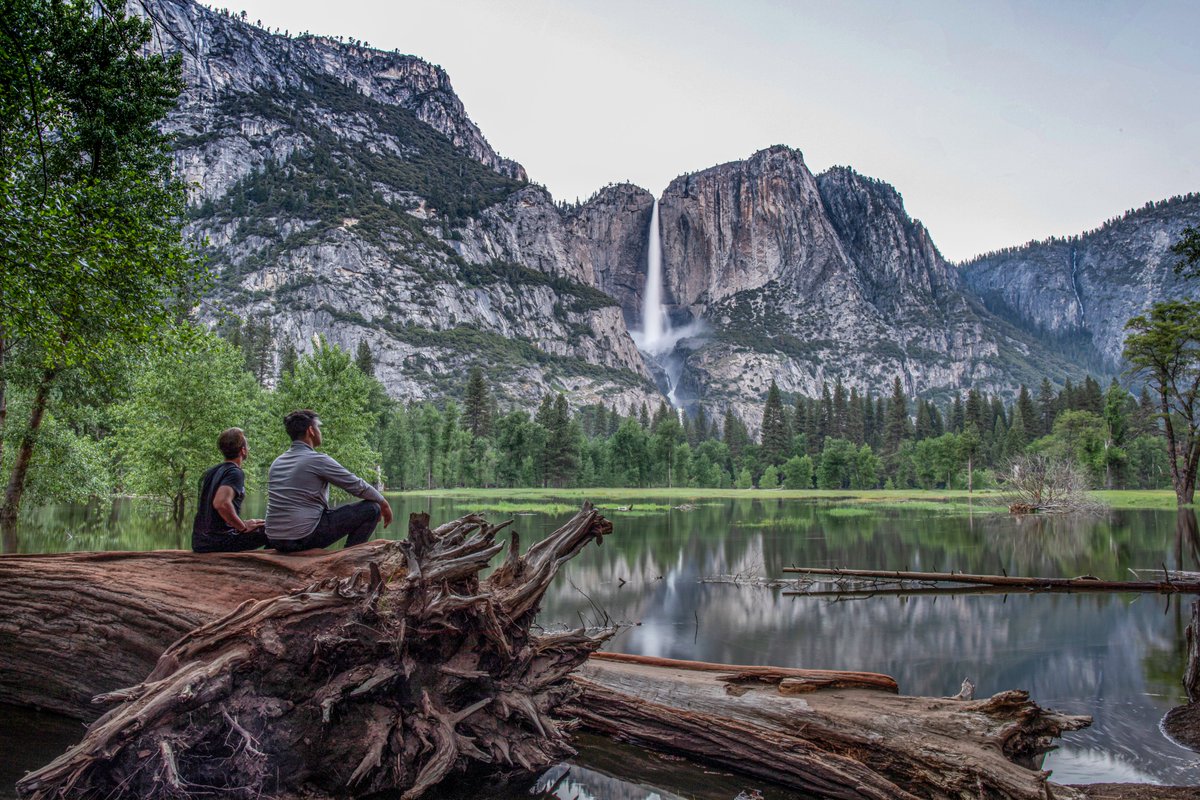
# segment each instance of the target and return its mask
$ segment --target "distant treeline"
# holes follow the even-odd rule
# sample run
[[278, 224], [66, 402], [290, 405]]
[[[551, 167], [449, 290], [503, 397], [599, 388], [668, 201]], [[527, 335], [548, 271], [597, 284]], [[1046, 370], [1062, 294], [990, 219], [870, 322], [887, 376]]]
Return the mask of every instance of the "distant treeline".
[[1048, 246], [1062, 244], [1075, 244], [1083, 239], [1104, 231], [1111, 227], [1136, 215], [1149, 211], [1167, 208], [1188, 202], [1200, 200], [1200, 192], [1191, 192], [1156, 201], [1149, 201], [1139, 208], [1126, 210], [1123, 214], [1109, 219], [1097, 227], [1079, 234], [1067, 236], [1053, 236], [1040, 240], [1031, 240], [1025, 244], [1012, 246], [989, 251], [958, 263], [959, 268], [966, 268], [986, 260], [1012, 255], [1028, 248], [1039, 246]]

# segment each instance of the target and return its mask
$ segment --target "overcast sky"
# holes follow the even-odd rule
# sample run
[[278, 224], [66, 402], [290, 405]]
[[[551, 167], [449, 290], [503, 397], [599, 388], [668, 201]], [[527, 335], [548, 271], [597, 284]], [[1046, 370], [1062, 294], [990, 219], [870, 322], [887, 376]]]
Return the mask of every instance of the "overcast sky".
[[497, 151], [519, 162], [558, 199], [585, 198], [607, 183], [629, 180], [658, 194], [679, 174], [742, 158], [775, 143], [799, 148], [814, 173], [840, 163], [893, 184], [948, 258], [955, 260], [1047, 235], [1079, 233], [1144, 202], [1200, 189], [1200, 2], [1061, 0], [1034, 2], [684, 2], [672, 0], [520, 0], [233, 0], [229, 6], [271, 27], [365, 39], [377, 48], [411, 53], [444, 67], [470, 115]]

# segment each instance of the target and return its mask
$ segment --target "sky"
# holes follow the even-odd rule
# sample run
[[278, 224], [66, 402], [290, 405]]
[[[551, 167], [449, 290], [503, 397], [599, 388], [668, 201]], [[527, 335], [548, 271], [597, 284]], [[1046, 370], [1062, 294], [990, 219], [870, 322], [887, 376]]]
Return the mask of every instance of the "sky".
[[585, 199], [606, 184], [627, 180], [659, 194], [675, 176], [746, 157], [776, 143], [797, 148], [814, 174], [839, 164], [891, 183], [902, 195], [909, 213], [923, 222], [946, 257], [958, 261], [993, 249], [1090, 229], [1130, 208], [1200, 188], [1200, 2], [1045, 0], [1038, 2], [786, 2], [782, 0], [557, 0], [243, 0], [230, 8], [273, 28], [364, 39], [375, 47], [416, 55], [445, 69], [469, 114], [498, 153], [518, 161], [559, 200]]

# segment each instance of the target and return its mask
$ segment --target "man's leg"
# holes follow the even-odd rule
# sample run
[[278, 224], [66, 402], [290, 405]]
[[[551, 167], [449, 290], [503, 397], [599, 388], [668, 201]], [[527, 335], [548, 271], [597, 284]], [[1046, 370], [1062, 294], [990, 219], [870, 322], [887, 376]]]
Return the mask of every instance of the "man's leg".
[[324, 512], [315, 530], [304, 541], [304, 549], [325, 548], [345, 537], [347, 547], [364, 543], [369, 539], [376, 526], [381, 515], [381, 510], [378, 504], [365, 500], [355, 503], [347, 504]]
[[198, 552], [241, 552], [256, 549], [267, 546], [267, 539], [264, 531], [260, 530], [253, 532], [223, 535], [203, 534], [193, 536], [193, 551]]

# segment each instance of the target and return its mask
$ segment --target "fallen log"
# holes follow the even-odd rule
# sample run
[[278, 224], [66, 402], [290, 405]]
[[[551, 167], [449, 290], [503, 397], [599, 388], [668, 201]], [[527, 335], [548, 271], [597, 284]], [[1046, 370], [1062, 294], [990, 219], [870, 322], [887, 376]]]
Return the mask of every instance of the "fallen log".
[[[781, 570], [786, 573], [894, 582], [934, 583], [956, 583], [1038, 591], [1128, 592], [1133, 593], [1200, 593], [1200, 581], [1175, 581], [1168, 578], [1162, 581], [1116, 581], [1102, 580], [1092, 576], [1082, 576], [1071, 578], [1052, 578], [975, 574], [955, 572], [933, 572], [805, 567], [786, 567]], [[864, 587], [855, 587], [855, 591], [865, 590]], [[787, 594], [803, 594], [806, 592], [790, 592]]]
[[[564, 709], [591, 729], [697, 758], [834, 800], [915, 800], [919, 798], [1047, 798], [1047, 773], [1037, 769], [1041, 758], [1060, 734], [1090, 725], [1089, 717], [1061, 715], [1041, 709], [1023, 692], [1010, 690], [981, 701], [901, 697], [882, 687], [813, 691], [796, 697], [782, 690], [783, 670], [769, 680], [743, 667], [625, 656], [593, 658], [578, 670], [577, 681], [585, 689], [580, 699], [568, 703]], [[1073, 790], [1055, 786], [1053, 796], [1061, 800], [1083, 796]], [[876, 683], [875, 676], [846, 685], [865, 686]]]
[[[418, 543], [430, 536], [421, 517], [409, 543], [382, 542], [315, 556], [154, 554], [76, 554], [0, 557], [0, 681], [3, 700], [94, 717], [91, 692], [121, 704], [95, 724], [82, 744], [21, 785], [27, 797], [83, 796], [78, 781], [67, 795], [53, 787], [77, 774], [99, 773], [109, 746], [137, 757], [137, 770], [126, 760], [126, 779], [155, 778], [177, 795], [187, 789], [185, 748], [219, 741], [243, 754], [295, 753], [287, 773], [310, 789], [358, 796], [390, 782], [415, 796], [427, 777], [480, 760], [472, 748], [492, 759], [487, 769], [532, 769], [568, 746], [549, 729], [565, 732], [571, 722], [551, 719], [551, 690], [543, 692], [531, 715], [516, 699], [473, 707], [534, 666], [565, 675], [602, 637], [573, 634], [546, 643], [560, 648], [549, 666], [543, 653], [523, 668], [485, 635], [489, 591], [492, 609], [516, 602], [528, 623], [546, 582], [569, 552], [543, 542], [507, 565], [474, 587], [471, 577], [502, 544], [466, 548]], [[898, 696], [892, 679], [871, 674], [671, 662], [652, 663], [638, 657], [601, 655], [574, 684], [582, 693], [558, 711], [603, 732], [640, 741], [801, 789], [830, 787], [851, 797], [953, 797], [943, 787], [976, 777], [970, 796], [1033, 798], [1045, 776], [1027, 767], [1057, 734], [1083, 722], [1039, 709], [1021, 694], [1005, 693], [979, 703]], [[341, 726], [328, 757], [297, 738], [301, 711], [315, 726]], [[410, 640], [409, 661], [424, 648], [454, 653], [413, 662], [442, 664], [438, 670], [415, 669], [383, 643]], [[454, 701], [425, 703], [400, 687], [414, 674]], [[496, 751], [509, 732], [518, 743], [549, 743], [525, 760]], [[475, 516], [433, 531], [439, 542], [451, 531], [498, 531]], [[953, 759], [921, 751], [920, 742], [958, 742]], [[27, 684], [7, 679], [33, 661], [43, 671]], [[686, 697], [694, 687], [699, 698], [713, 697], [702, 716]], [[424, 552], [418, 581], [406, 548]], [[443, 585], [436, 564], [462, 573]], [[389, 765], [415, 759], [405, 778]], [[190, 713], [194, 730], [169, 727]], [[333, 619], [334, 636], [310, 629]], [[911, 732], [905, 740], [892, 735], [901, 724]], [[481, 625], [459, 625], [458, 611]], [[504, 631], [512, 631], [503, 613], [495, 614]], [[314, 583], [323, 570], [339, 578]], [[676, 680], [680, 670], [703, 679]], [[269, 790], [288, 797], [291, 785]], [[250, 768], [235, 775], [249, 785]], [[1076, 796], [1055, 786], [1056, 798]], [[634, 687], [626, 669], [642, 675]], [[69, 658], [50, 658], [64, 647]], [[446, 741], [459, 749], [449, 758]]]
[[575, 723], [550, 714], [578, 692], [567, 676], [615, 631], [608, 629], [535, 635], [530, 630], [540, 600], [560, 566], [589, 542], [611, 532], [611, 525], [587, 504], [571, 521], [520, 556], [515, 533], [505, 561], [484, 581], [478, 576], [506, 546], [494, 538], [500, 528], [473, 516], [431, 531], [425, 514], [412, 516], [408, 540], [380, 550], [382, 558], [347, 578], [329, 577], [299, 592], [244, 602], [229, 614], [192, 630], [166, 649], [145, 681], [98, 698], [115, 706], [90, 727], [81, 743], [17, 783], [21, 798], [186, 798], [219, 795], [227, 798], [360, 796], [398, 790], [402, 800], [415, 799], [450, 773], [483, 766], [494, 772], [535, 772], [573, 754], [568, 735]]

